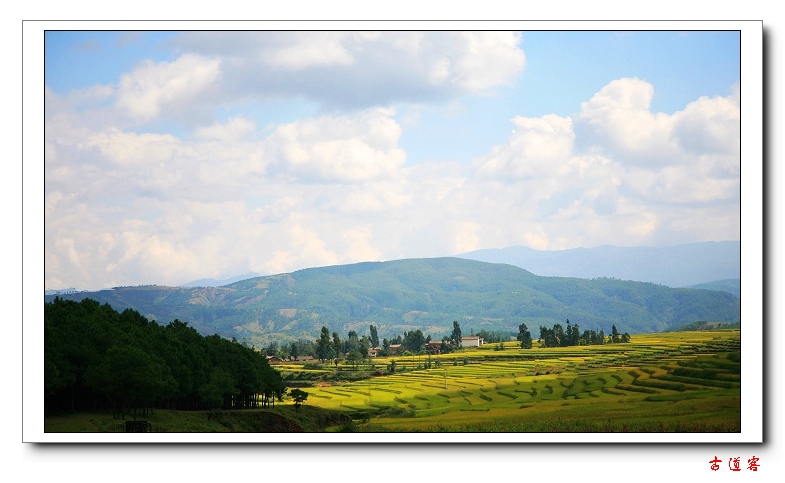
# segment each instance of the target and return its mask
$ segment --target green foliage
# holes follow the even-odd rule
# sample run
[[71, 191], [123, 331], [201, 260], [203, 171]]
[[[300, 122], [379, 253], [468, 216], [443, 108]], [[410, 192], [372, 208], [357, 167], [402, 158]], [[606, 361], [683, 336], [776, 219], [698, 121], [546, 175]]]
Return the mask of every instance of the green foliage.
[[736, 329], [740, 329], [740, 322], [733, 323], [729, 322], [711, 322], [701, 320], [703, 321], [697, 321], [676, 327], [668, 328], [671, 330], [685, 331], [708, 330]]
[[320, 337], [316, 344], [315, 355], [323, 362], [333, 359], [335, 356], [335, 344], [330, 338], [330, 334], [329, 329], [324, 325], [321, 330]]
[[363, 357], [361, 353], [357, 350], [353, 349], [348, 353], [347, 358], [347, 362], [349, 362], [355, 369], [356, 370], [358, 362], [362, 361]]
[[274, 398], [281, 396], [286, 389], [278, 372], [271, 368], [263, 355], [241, 344], [231, 342], [219, 336], [203, 337], [185, 322], [176, 319], [165, 327], [149, 321], [131, 308], [118, 313], [107, 304], [101, 305], [90, 298], [77, 302], [56, 298], [44, 307], [45, 401], [47, 411], [83, 411], [112, 409], [115, 417], [125, 418], [128, 413], [164, 407], [179, 409], [247, 408], [270, 404]]
[[738, 299], [741, 296], [740, 279], [736, 278], [737, 279], [730, 279], [714, 281], [691, 286], [688, 288], [722, 291], [728, 292]]
[[199, 387], [198, 393], [199, 397], [207, 408], [211, 410], [221, 408], [226, 398], [236, 396], [239, 392], [236, 388], [236, 382], [232, 379], [231, 375], [222, 369], [216, 367], [211, 374], [209, 380], [204, 384]]
[[572, 325], [568, 318], [567, 323], [567, 330], [564, 330], [560, 324], [555, 324], [551, 330], [544, 326], [540, 326], [540, 335], [541, 347], [551, 348], [552, 347], [567, 347], [579, 345], [599, 345], [617, 343], [629, 343], [631, 339], [630, 333], [619, 334], [614, 323], [612, 327], [612, 333], [606, 341], [603, 330], [601, 330], [597, 333], [593, 330], [585, 330], [582, 335], [579, 335], [579, 328], [578, 324]]
[[297, 388], [293, 388], [289, 393], [290, 397], [293, 399], [295, 407], [298, 411], [303, 402], [308, 398], [309, 394], [306, 392]]
[[509, 341], [511, 336], [516, 334], [512, 333], [503, 331], [488, 331], [482, 328], [476, 335], [482, 338], [485, 343], [499, 343]]
[[419, 329], [415, 331], [405, 332], [403, 342], [402, 340], [402, 345], [405, 350], [415, 354], [421, 353], [424, 349], [425, 341], [426, 340], [421, 330]]
[[453, 329], [451, 335], [451, 340], [452, 344], [459, 347], [461, 346], [462, 334], [460, 326], [457, 321], [453, 321]]
[[519, 330], [517, 340], [520, 341], [520, 347], [526, 349], [532, 349], [532, 339], [531, 334], [526, 324], [520, 324], [518, 328]]

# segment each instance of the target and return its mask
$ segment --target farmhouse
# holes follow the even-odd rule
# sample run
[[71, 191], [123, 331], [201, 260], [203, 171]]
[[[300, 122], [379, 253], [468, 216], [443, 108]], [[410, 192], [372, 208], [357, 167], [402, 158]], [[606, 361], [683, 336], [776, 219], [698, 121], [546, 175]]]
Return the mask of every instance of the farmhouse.
[[442, 342], [440, 341], [435, 341], [431, 340], [433, 341], [428, 342], [425, 347], [427, 354], [440, 354], [441, 352], [441, 348]]
[[400, 348], [401, 346], [401, 344], [390, 344], [388, 350], [390, 355], [395, 355]]
[[462, 347], [478, 347], [484, 344], [484, 339], [478, 336], [463, 336], [461, 339]]
[[313, 361], [314, 359], [314, 357], [313, 356], [309, 356], [305, 355], [307, 356], [298, 356], [294, 358], [291, 358], [290, 356], [290, 360], [297, 361], [297, 362], [308, 361]]

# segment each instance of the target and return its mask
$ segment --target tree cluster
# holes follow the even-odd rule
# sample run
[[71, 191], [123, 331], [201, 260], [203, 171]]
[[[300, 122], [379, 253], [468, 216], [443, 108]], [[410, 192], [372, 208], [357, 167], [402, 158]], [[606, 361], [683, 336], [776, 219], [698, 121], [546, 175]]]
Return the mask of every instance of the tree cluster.
[[270, 367], [263, 353], [216, 335], [204, 337], [186, 323], [176, 319], [166, 326], [148, 320], [135, 310], [127, 309], [119, 313], [107, 304], [101, 305], [91, 298], [76, 302], [57, 299], [45, 304], [44, 319], [44, 363], [45, 407], [47, 411], [90, 411], [112, 409], [117, 418], [125, 418], [128, 413], [158, 408], [189, 410], [210, 410], [222, 408], [249, 408], [274, 404], [274, 400], [283, 398], [286, 388], [279, 372]]
[[330, 330], [325, 326], [322, 327], [320, 334], [314, 345], [313, 355], [317, 358], [324, 362], [331, 360], [345, 357], [354, 364], [367, 358], [371, 347], [378, 347], [373, 342], [378, 343], [378, 337], [375, 326], [370, 325], [371, 338], [364, 335], [360, 337], [355, 330], [349, 331], [346, 339], [341, 339], [340, 335], [335, 331], [330, 334]]
[[501, 331], [488, 331], [483, 329], [475, 334], [483, 339], [485, 343], [501, 343], [506, 342], [510, 340], [511, 335], [516, 335], [507, 332]]
[[627, 332], [620, 334], [614, 324], [612, 327], [612, 335], [608, 336], [607, 341], [603, 331], [585, 330], [581, 335], [578, 324], [571, 324], [568, 318], [566, 322], [566, 329], [557, 323], [550, 329], [544, 326], [540, 326], [540, 334], [539, 339], [542, 347], [563, 347], [581, 345], [602, 345], [608, 343], [626, 343], [630, 342], [630, 336]]
[[531, 349], [532, 347], [532, 337], [530, 332], [525, 324], [521, 324], [519, 327], [519, 332], [517, 338], [518, 341], [520, 341], [520, 348]]

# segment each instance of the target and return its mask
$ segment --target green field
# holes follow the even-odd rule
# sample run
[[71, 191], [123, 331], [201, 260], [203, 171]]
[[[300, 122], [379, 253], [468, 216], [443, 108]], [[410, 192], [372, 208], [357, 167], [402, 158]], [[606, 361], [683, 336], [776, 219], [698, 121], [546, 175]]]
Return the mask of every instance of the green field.
[[[152, 423], [153, 432], [175, 433], [246, 432], [440, 432], [577, 433], [646, 432], [724, 433], [741, 431], [741, 370], [739, 329], [634, 335], [630, 344], [546, 348], [519, 349], [510, 341], [502, 351], [494, 343], [441, 356], [414, 356], [372, 359], [356, 368], [342, 364], [274, 364], [290, 388], [299, 387], [310, 394], [298, 411], [288, 397], [273, 408], [215, 411], [172, 411], [157, 409], [143, 417]], [[45, 432], [122, 432], [124, 421], [113, 419], [111, 412], [46, 415]], [[388, 371], [394, 360], [395, 374]]]
[[[349, 366], [277, 365], [287, 381], [294, 381], [310, 395], [304, 404], [344, 413], [353, 418], [353, 423], [332, 429], [360, 431], [499, 432], [739, 432], [741, 428], [740, 332], [737, 330], [636, 334], [628, 344], [539, 349], [536, 340], [531, 350], [517, 349], [510, 341], [502, 351], [492, 344], [439, 356], [415, 356], [375, 359], [355, 371]], [[397, 372], [390, 374], [386, 369], [395, 360]]]

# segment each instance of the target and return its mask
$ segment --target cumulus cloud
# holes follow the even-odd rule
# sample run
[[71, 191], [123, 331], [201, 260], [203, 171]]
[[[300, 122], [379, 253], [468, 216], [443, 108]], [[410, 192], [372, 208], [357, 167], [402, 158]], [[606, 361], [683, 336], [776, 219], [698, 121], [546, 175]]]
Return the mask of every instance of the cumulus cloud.
[[265, 142], [264, 147], [271, 160], [271, 170], [301, 179], [353, 182], [394, 177], [399, 168], [405, 163], [406, 153], [396, 145], [401, 133], [400, 127], [391, 117], [392, 112], [381, 108], [363, 112], [356, 116], [327, 116], [295, 122], [279, 126]]
[[677, 154], [675, 143], [671, 135], [671, 123], [669, 117], [662, 113], [653, 113], [650, 109], [654, 88], [651, 84], [636, 78], [626, 78], [613, 81], [604, 87], [589, 100], [581, 104], [581, 111], [574, 121], [579, 134], [579, 144], [581, 148], [607, 154], [617, 153], [625, 157], [626, 162], [652, 163], [669, 164]]
[[[553, 249], [606, 244], [612, 239], [617, 244], [675, 243], [694, 240], [687, 233], [714, 234], [703, 239], [726, 239], [740, 236], [737, 213], [740, 200], [740, 108], [736, 89], [728, 97], [700, 98], [672, 114], [652, 112], [650, 106], [655, 87], [639, 79], [619, 79], [608, 84], [582, 105], [581, 111], [570, 119], [549, 115], [538, 118], [515, 117], [511, 121], [515, 128], [506, 143], [494, 147], [485, 155], [473, 160], [476, 182], [494, 183], [496, 207], [504, 216], [490, 215], [483, 224], [504, 223], [508, 234], [498, 246], [517, 244]], [[727, 217], [717, 226], [722, 212]]]
[[224, 96], [264, 99], [275, 97], [303, 97], [328, 106], [354, 109], [394, 103], [446, 99], [457, 95], [482, 93], [507, 84], [523, 71], [526, 56], [520, 47], [520, 34], [512, 32], [350, 32], [186, 32], [173, 39], [173, 44], [195, 58], [221, 58], [221, 71]]
[[547, 115], [537, 119], [531, 118], [515, 117], [512, 121], [516, 128], [506, 144], [494, 147], [489, 154], [473, 161], [479, 176], [495, 178], [517, 179], [550, 175], [555, 170], [560, 170], [565, 161], [570, 157], [574, 135], [571, 119], [552, 115]]
[[165, 112], [168, 117], [184, 118], [206, 98], [205, 93], [216, 94], [215, 88], [220, 78], [220, 59], [203, 57], [198, 55], [186, 54], [171, 62], [159, 62], [145, 61], [133, 71], [122, 76], [119, 83], [116, 103], [117, 107], [128, 112], [132, 117], [141, 121], [145, 121], [155, 118]]
[[378, 257], [382, 252], [374, 244], [376, 234], [356, 223], [355, 215], [382, 216], [392, 207], [406, 205], [410, 198], [401, 172], [406, 155], [398, 145], [401, 129], [388, 109], [373, 109], [348, 115], [322, 116], [281, 125], [266, 131], [258, 131], [254, 123], [240, 116], [196, 130], [189, 140], [169, 134], [138, 133], [114, 127], [85, 125], [68, 104], [50, 92], [51, 102], [47, 105], [46, 200], [45, 204], [47, 283], [57, 287], [68, 278], [68, 285], [93, 288], [140, 283], [178, 283], [206, 276], [220, 277], [251, 270], [274, 273], [307, 266], [359, 261], [358, 257]]
[[725, 98], [718, 97], [712, 98], [702, 97], [688, 105], [685, 109], [674, 114], [673, 119], [673, 132], [678, 145], [687, 152], [699, 155], [712, 154], [724, 154], [730, 156], [729, 160], [738, 159], [740, 151], [740, 107], [737, 99], [732, 96]]

